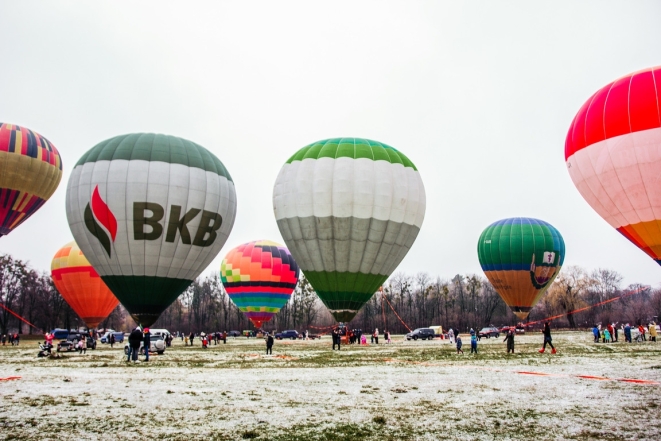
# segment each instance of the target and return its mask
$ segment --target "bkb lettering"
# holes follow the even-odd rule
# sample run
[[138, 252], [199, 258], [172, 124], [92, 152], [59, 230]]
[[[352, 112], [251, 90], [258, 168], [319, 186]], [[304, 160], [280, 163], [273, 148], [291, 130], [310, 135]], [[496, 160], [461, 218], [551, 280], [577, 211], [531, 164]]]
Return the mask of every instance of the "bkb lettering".
[[[182, 214], [182, 207], [177, 205], [171, 205], [169, 217], [165, 224], [161, 223], [165, 215], [165, 208], [159, 204], [151, 202], [133, 202], [133, 220], [134, 240], [156, 240], [160, 238], [165, 230], [165, 241], [173, 243], [178, 231], [183, 244], [205, 247], [210, 246], [215, 240], [217, 236], [217, 230], [222, 226], [222, 217], [219, 213], [193, 208]], [[189, 223], [201, 213], [201, 218], [199, 226], [193, 238], [188, 227]]]

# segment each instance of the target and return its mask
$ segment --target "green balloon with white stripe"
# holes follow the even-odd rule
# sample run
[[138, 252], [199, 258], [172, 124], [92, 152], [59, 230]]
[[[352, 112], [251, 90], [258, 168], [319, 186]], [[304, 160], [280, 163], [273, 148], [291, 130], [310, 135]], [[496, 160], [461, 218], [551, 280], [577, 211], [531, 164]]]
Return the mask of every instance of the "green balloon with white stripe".
[[146, 133], [139, 133], [114, 137], [98, 144], [83, 155], [72, 171], [67, 188], [66, 201], [67, 219], [76, 242], [93, 267], [137, 322], [144, 326], [151, 326], [165, 310], [215, 258], [225, 243], [234, 223], [236, 212], [236, 192], [231, 176], [220, 160], [206, 149], [190, 141], [172, 136]]
[[383, 143], [360, 138], [338, 138], [319, 141], [302, 148], [284, 164], [275, 182], [273, 197], [274, 213], [283, 239], [303, 272], [336, 320], [346, 323], [353, 318], [403, 260], [418, 235], [424, 218], [426, 203], [424, 186], [417, 168], [403, 153]]

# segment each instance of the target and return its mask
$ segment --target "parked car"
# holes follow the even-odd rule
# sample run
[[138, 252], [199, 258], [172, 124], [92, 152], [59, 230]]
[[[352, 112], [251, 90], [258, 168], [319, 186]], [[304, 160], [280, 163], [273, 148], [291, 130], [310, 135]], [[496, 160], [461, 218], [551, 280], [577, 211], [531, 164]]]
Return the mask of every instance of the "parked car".
[[[161, 356], [165, 351], [166, 346], [163, 335], [152, 335], [150, 339], [150, 350], [149, 348], [150, 353], [157, 353]], [[138, 353], [143, 356], [145, 352], [144, 347], [144, 343], [142, 340], [140, 343], [140, 347]], [[129, 346], [128, 341], [125, 345], [124, 350], [125, 355], [128, 355], [129, 351]]]
[[277, 333], [274, 337], [278, 340], [289, 339], [294, 340], [298, 338], [299, 338], [299, 333], [295, 330], [286, 330], [281, 333]]
[[500, 332], [498, 328], [494, 327], [485, 327], [479, 331], [478, 336], [480, 339], [484, 337], [488, 338], [493, 337], [498, 338], [500, 334]]
[[[308, 339], [314, 340], [315, 339], [320, 339], [321, 337], [321, 335], [308, 333]], [[300, 339], [305, 339], [305, 335], [306, 334], [302, 333], [298, 335], [299, 340]]]
[[57, 328], [51, 331], [52, 336], [53, 334], [54, 339], [62, 340], [66, 340], [68, 336], [69, 332], [67, 329]]
[[103, 344], [107, 344], [109, 343], [110, 335], [114, 333], [115, 339], [115, 343], [121, 343], [124, 341], [125, 335], [123, 332], [109, 331], [108, 331], [100, 338], [100, 342]]
[[240, 332], [236, 330], [231, 330], [233, 331], [229, 331], [227, 334], [228, 337], [236, 337], [241, 336], [241, 332]]
[[417, 340], [419, 339], [424, 340], [431, 340], [436, 337], [434, 330], [430, 328], [418, 328], [411, 332], [406, 335], [406, 340], [412, 340], [410, 339]]
[[57, 352], [67, 351], [66, 352], [75, 350], [78, 343], [82, 338], [87, 338], [87, 349], [96, 349], [96, 341], [90, 336], [84, 333], [73, 331], [69, 332], [67, 338], [58, 342], [57, 347]]

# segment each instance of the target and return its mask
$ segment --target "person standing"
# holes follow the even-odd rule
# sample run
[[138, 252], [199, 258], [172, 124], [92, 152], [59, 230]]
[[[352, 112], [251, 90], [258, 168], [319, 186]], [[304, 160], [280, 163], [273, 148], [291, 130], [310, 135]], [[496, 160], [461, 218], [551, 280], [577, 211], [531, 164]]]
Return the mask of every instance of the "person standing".
[[149, 354], [151, 346], [151, 336], [150, 329], [146, 327], [145, 329], [144, 327], [143, 343], [145, 355], [145, 361], [148, 362], [149, 360]]
[[2, 336], [2, 345], [5, 346], [6, 344], [7, 336], [8, 335], [4, 334]]
[[226, 344], [227, 338], [227, 331], [224, 331], [223, 334], [223, 344]]
[[449, 338], [450, 344], [454, 344], [454, 332], [452, 328], [450, 328], [448, 332], [448, 336]]
[[471, 335], [471, 354], [473, 353], [477, 354], [478, 353], [477, 348], [477, 338], [474, 332]]
[[624, 331], [625, 338], [625, 342], [631, 343], [632, 342], [631, 333], [631, 328], [628, 322], [624, 327], [623, 331]]
[[332, 332], [333, 346], [333, 350], [335, 350], [335, 349], [336, 344], [339, 352], [340, 349], [341, 338], [337, 328], [334, 328]]
[[595, 324], [592, 330], [594, 339], [594, 343], [598, 343], [600, 335], [598, 326], [596, 325]]
[[140, 346], [141, 341], [142, 342], [143, 338], [143, 334], [139, 326], [130, 333], [128, 339], [129, 347], [129, 351], [127, 357], [127, 362], [133, 360], [134, 363], [139, 362], [138, 357], [138, 353]]
[[458, 335], [457, 334], [456, 340], [456, 344], [457, 354], [461, 353], [463, 355], [464, 353], [462, 349], [462, 341], [460, 336]]
[[656, 326], [655, 322], [653, 322], [649, 324], [649, 328], [650, 340], [652, 342], [656, 342], [657, 333]]
[[81, 344], [81, 354], [86, 354], [87, 344], [87, 336], [82, 334], [80, 342]]
[[193, 343], [195, 335], [192, 331], [189, 336], [189, 341], [191, 346], [193, 346]]
[[607, 327], [606, 329], [605, 327], [604, 332], [604, 342], [609, 343], [611, 342], [611, 335]]
[[109, 337], [109, 339], [110, 347], [113, 348], [116, 340], [115, 337], [114, 333], [111, 333]]
[[45, 336], [45, 342], [47, 347], [52, 348], [53, 346], [54, 335], [50, 333], [46, 333]]
[[613, 335], [614, 337], [614, 342], [618, 342], [619, 337], [618, 334], [618, 329], [615, 323], [612, 324], [614, 331]]
[[543, 354], [548, 343], [552, 350], [552, 354], [556, 354], [556, 350], [552, 344], [552, 340], [549, 321], [545, 322], [544, 328], [542, 332], [544, 336], [544, 341], [543, 348], [538, 351]]
[[375, 327], [374, 336], [375, 344], [379, 345], [378, 344], [379, 332], [377, 327], [376, 329]]
[[[513, 353], [514, 355], [514, 344], [515, 330], [511, 327], [510, 327], [505, 337], [504, 342], [507, 342], [507, 353], [509, 354], [511, 350], [512, 355]], [[598, 332], [597, 330], [597, 334], [598, 336]]]
[[272, 334], [270, 333], [268, 333], [266, 337], [266, 355], [272, 355], [272, 348], [274, 343], [274, 339]]

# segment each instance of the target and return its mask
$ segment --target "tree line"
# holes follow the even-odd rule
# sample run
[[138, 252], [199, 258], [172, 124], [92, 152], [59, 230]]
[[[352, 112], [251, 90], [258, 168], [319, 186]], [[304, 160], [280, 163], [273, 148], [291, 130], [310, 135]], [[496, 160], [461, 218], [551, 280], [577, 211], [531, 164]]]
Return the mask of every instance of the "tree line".
[[[399, 272], [392, 275], [348, 325], [353, 328], [371, 332], [376, 328], [389, 330], [393, 333], [404, 333], [411, 329], [436, 325], [465, 331], [490, 325], [514, 325], [519, 321], [504, 303], [493, 287], [483, 275], [456, 275], [451, 278], [433, 277], [423, 272], [413, 275]], [[661, 290], [638, 284], [622, 287], [622, 276], [615, 271], [607, 269], [586, 270], [576, 265], [564, 269], [531, 313], [527, 321], [534, 322], [549, 317], [562, 316], [554, 320], [554, 327], [587, 328], [599, 323], [648, 323], [661, 317]], [[68, 329], [84, 327], [83, 323], [58, 292], [49, 274], [32, 269], [28, 263], [7, 255], [0, 255], [0, 303], [7, 308], [0, 308], [0, 332], [35, 333], [60, 327]], [[208, 332], [252, 329], [250, 322], [231, 300], [223, 287], [218, 273], [197, 279], [168, 307], [153, 327], [185, 332]], [[266, 330], [307, 330], [311, 333], [325, 332], [336, 323], [302, 273], [300, 280], [289, 301], [271, 321], [264, 324]], [[136, 326], [129, 314], [120, 304], [99, 327], [126, 331]], [[28, 326], [7, 310], [11, 310], [36, 327]]]

